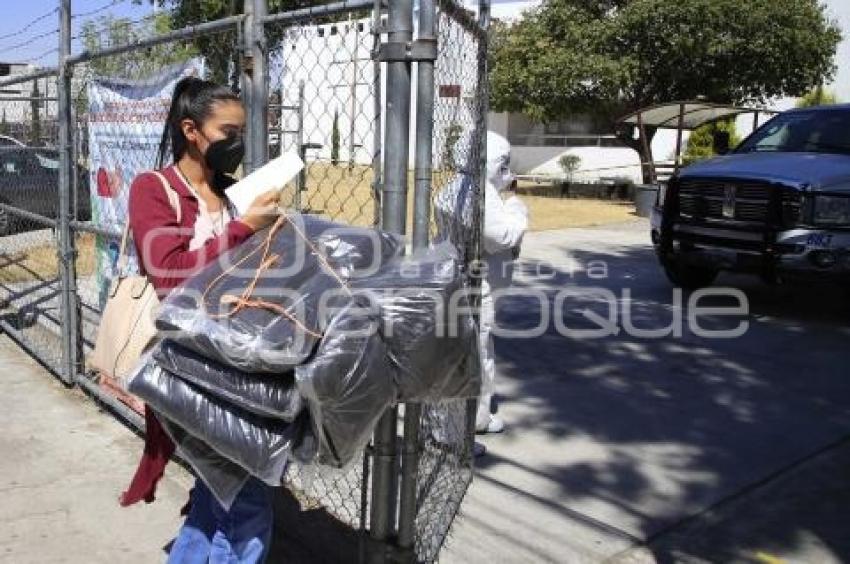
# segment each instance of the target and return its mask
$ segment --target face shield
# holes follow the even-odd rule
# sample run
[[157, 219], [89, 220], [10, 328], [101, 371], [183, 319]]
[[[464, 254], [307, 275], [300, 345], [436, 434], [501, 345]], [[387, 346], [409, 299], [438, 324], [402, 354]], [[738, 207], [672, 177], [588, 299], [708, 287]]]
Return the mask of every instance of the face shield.
[[[492, 132], [487, 133], [487, 160], [486, 181], [500, 191], [509, 187], [514, 182], [515, 178], [510, 168], [511, 146], [505, 138]], [[467, 133], [456, 143], [453, 149], [453, 158], [460, 172], [467, 174], [473, 174], [476, 164], [474, 157], [476, 153], [471, 136]]]
[[492, 185], [499, 191], [506, 189], [511, 186], [515, 178], [510, 168], [511, 148], [509, 143], [504, 137], [488, 131], [487, 144], [487, 182]]

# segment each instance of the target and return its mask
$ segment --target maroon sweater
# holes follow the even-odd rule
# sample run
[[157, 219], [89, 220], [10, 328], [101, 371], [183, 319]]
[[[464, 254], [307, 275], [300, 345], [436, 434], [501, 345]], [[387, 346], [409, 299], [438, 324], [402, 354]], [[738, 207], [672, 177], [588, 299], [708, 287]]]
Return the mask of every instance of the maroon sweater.
[[[142, 273], [146, 274], [161, 298], [223, 252], [241, 243], [252, 235], [252, 229], [238, 220], [231, 221], [220, 236], [210, 239], [200, 248], [190, 251], [189, 246], [199, 208], [198, 202], [172, 165], [161, 171], [179, 197], [181, 216], [179, 223], [159, 178], [151, 173], [142, 173], [135, 178], [130, 188], [129, 205], [129, 219]], [[143, 499], [148, 503], [154, 501], [155, 488], [176, 448], [149, 408], [145, 411], [146, 428], [144, 452], [130, 485], [120, 498], [121, 506], [131, 505]]]

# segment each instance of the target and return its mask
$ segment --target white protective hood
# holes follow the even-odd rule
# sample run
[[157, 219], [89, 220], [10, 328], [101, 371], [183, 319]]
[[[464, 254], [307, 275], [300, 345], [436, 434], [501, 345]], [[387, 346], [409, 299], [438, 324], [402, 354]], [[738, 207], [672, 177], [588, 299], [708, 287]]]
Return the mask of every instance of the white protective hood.
[[[482, 234], [483, 257], [488, 267], [487, 283], [493, 289], [510, 285], [515, 251], [517, 251], [528, 228], [528, 212], [523, 202], [514, 194], [504, 199], [502, 192], [512, 184], [515, 178], [510, 169], [511, 146], [505, 138], [493, 132], [487, 132], [487, 170], [484, 219]], [[462, 163], [460, 167], [461, 176], [437, 195], [437, 214], [458, 223], [469, 223], [471, 216], [471, 209], [456, 209], [460, 206], [466, 208], [472, 205], [471, 198], [464, 194], [457, 196], [457, 190], [469, 189], [469, 182], [463, 182], [464, 177], [468, 178], [477, 163], [471, 162], [470, 137], [464, 136], [454, 148], [455, 162]]]

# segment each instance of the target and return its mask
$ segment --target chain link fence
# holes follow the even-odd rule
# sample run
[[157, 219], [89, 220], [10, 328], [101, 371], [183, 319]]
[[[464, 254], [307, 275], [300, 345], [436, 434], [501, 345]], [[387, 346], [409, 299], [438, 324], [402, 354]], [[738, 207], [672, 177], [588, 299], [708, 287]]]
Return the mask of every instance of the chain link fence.
[[332, 17], [308, 18], [291, 23], [273, 23], [266, 26], [266, 36], [272, 45], [269, 51], [269, 153], [271, 157], [295, 150], [307, 164], [306, 168], [286, 190], [284, 204], [300, 211], [359, 226], [377, 225], [374, 169], [379, 101], [372, 54], [376, 40], [370, 15], [361, 11]]
[[[437, 201], [444, 189], [452, 187], [460, 174], [469, 177], [473, 186], [480, 176], [479, 165], [481, 140], [479, 119], [486, 108], [479, 85], [479, 40], [481, 35], [477, 24], [466, 10], [450, 1], [444, 0], [438, 3], [436, 27], [437, 43], [437, 59], [435, 63], [435, 93], [433, 119], [433, 155], [434, 169], [432, 194]], [[462, 248], [473, 234], [452, 233]], [[468, 229], [472, 226], [471, 216], [460, 223]], [[431, 223], [433, 236], [438, 236], [436, 221]], [[456, 232], [460, 224], [443, 227]]]
[[[198, 75], [244, 92], [249, 115], [253, 103], [267, 107], [266, 123], [248, 123], [248, 135], [263, 136], [267, 159], [295, 150], [307, 164], [304, 171], [284, 189], [284, 206], [355, 226], [382, 226], [382, 192], [385, 188], [385, 137], [391, 127], [410, 139], [410, 166], [418, 138], [410, 122], [389, 122], [385, 117], [388, 93], [399, 84], [386, 78], [404, 62], [409, 72], [432, 64], [433, 132], [426, 138], [432, 155], [426, 178], [426, 211], [408, 198], [404, 211], [411, 226], [413, 217], [428, 217], [428, 235], [441, 238], [432, 205], [446, 188], [464, 179], [471, 185], [470, 220], [461, 223], [463, 237], [451, 237], [470, 264], [476, 255], [481, 151], [485, 129], [486, 93], [482, 62], [487, 49], [482, 18], [450, 2], [422, 2], [418, 10], [434, 10], [433, 57], [381, 58], [381, 46], [393, 41], [392, 9], [412, 10], [408, 2], [373, 6], [371, 1], [350, 1], [266, 16], [261, 2], [254, 1], [250, 12], [177, 29], [164, 13], [131, 21], [104, 17], [82, 27], [75, 38], [78, 52], [58, 51], [64, 67], [37, 72], [25, 79], [0, 81], [5, 88], [18, 90], [0, 97], [0, 326], [58, 374], [67, 376], [132, 421], [128, 411], [101, 389], [86, 365], [115, 272], [120, 236], [126, 223], [129, 187], [137, 173], [155, 168], [161, 133], [173, 86], [183, 75]], [[404, 430], [395, 410], [389, 416], [395, 427], [387, 471], [398, 474], [402, 466], [413, 469], [400, 479], [376, 481], [375, 449], [371, 448], [344, 470], [290, 466], [283, 480], [300, 512], [294, 517], [311, 537], [312, 514], [325, 514], [340, 538], [356, 541], [356, 555], [346, 554], [346, 562], [394, 552], [413, 561], [435, 562], [472, 478], [472, 424], [469, 401], [446, 401], [404, 406]], [[392, 531], [412, 523], [412, 546], [397, 546], [395, 534], [373, 535], [376, 511]], [[264, 75], [251, 77], [250, 51], [262, 44]], [[265, 100], [249, 94], [245, 78], [264, 81]], [[69, 169], [67, 209], [60, 200], [61, 171]], [[412, 193], [419, 169], [402, 180]], [[416, 33], [416, 40], [428, 47], [429, 29]], [[63, 312], [62, 292], [70, 290], [72, 299]], [[331, 550], [328, 543], [314, 542], [313, 551]], [[420, 87], [412, 107], [426, 103]], [[61, 111], [60, 94], [67, 94], [67, 112]], [[408, 421], [415, 421], [416, 433], [408, 434]], [[67, 138], [59, 126], [65, 114]]]
[[[195, 36], [182, 40], [165, 42], [141, 49], [110, 54], [110, 49], [123, 47], [125, 41], [138, 42], [155, 36], [149, 19], [126, 28], [121, 27], [122, 33], [110, 43], [95, 46], [84, 59], [71, 67], [72, 136], [73, 157], [81, 181], [74, 186], [74, 198], [91, 202], [91, 220], [72, 223], [76, 255], [76, 286], [80, 315], [80, 350], [84, 360], [94, 348], [101, 313], [105, 305], [110, 284], [118, 274], [116, 269], [121, 235], [127, 221], [129, 189], [136, 174], [156, 168], [163, 124], [167, 116], [170, 95], [166, 96], [182, 76], [193, 75], [226, 83], [235, 74], [233, 53], [238, 52], [237, 31], [235, 27]], [[129, 273], [139, 271], [132, 243], [129, 247]]]
[[[307, 13], [302, 16], [267, 22], [263, 31], [267, 42], [268, 91], [268, 153], [270, 158], [289, 152], [296, 152], [306, 164], [305, 168], [284, 190], [282, 205], [301, 212], [356, 226], [376, 226], [379, 221], [379, 200], [376, 194], [376, 152], [380, 142], [380, 84], [376, 82], [377, 71], [372, 56], [377, 39], [370, 9], [320, 15]], [[342, 470], [291, 465], [284, 479], [303, 509], [327, 513], [324, 525], [334, 521], [339, 528], [355, 531], [362, 537], [367, 532], [367, 520], [370, 459], [365, 455]]]
[[[0, 95], [0, 326], [23, 343], [46, 365], [55, 370], [61, 370], [62, 350], [61, 344], [62, 318], [60, 302], [61, 276], [57, 251], [56, 228], [59, 215], [57, 105], [57, 77], [53, 73], [43, 77], [6, 83]], [[83, 201], [77, 212], [82, 216], [90, 212]]]
[[[485, 138], [486, 91], [483, 77], [486, 40], [475, 14], [450, 1], [439, 1], [436, 7], [435, 32], [437, 51], [434, 63], [431, 204], [433, 212], [427, 228], [433, 239], [450, 239], [466, 257], [466, 265], [472, 265], [478, 253], [473, 244], [479, 237], [480, 216], [476, 207], [481, 203], [481, 151]], [[415, 550], [418, 558], [427, 562], [436, 560], [473, 477], [472, 453], [475, 402], [456, 400], [423, 404], [418, 445], [420, 453], [417, 478]], [[478, 370], [478, 363], [472, 360], [465, 370]], [[468, 270], [469, 281], [473, 289], [475, 272]], [[462, 202], [458, 202], [458, 193], [467, 190]], [[454, 217], [440, 218], [447, 211]]]

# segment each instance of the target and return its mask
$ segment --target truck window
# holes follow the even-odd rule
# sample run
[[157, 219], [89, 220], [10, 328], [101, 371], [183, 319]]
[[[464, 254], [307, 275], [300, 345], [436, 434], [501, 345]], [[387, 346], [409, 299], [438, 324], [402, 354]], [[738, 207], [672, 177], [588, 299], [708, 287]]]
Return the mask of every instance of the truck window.
[[850, 155], [850, 110], [821, 111], [793, 112], [777, 116], [743, 143], [736, 152], [740, 153], [753, 152], [818, 152]]

